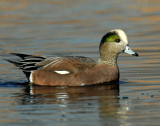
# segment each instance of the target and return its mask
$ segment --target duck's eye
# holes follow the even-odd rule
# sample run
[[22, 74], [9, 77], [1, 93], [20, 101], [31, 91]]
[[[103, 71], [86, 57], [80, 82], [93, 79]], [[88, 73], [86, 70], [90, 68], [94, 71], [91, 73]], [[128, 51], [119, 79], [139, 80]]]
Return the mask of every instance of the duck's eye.
[[116, 39], [116, 42], [119, 43], [120, 41], [120, 39]]

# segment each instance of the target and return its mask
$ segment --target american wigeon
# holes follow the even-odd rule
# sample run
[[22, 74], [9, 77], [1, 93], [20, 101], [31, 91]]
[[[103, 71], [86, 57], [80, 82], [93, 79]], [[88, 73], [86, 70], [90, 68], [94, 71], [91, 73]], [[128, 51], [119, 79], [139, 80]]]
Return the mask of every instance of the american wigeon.
[[119, 81], [119, 72], [117, 64], [117, 58], [119, 53], [123, 52], [136, 56], [138, 56], [138, 54], [131, 50], [128, 44], [127, 36], [126, 36], [125, 32], [120, 29], [115, 29], [110, 31], [102, 37], [99, 48], [100, 56], [99, 60], [96, 62], [88, 57], [76, 56], [51, 57], [45, 57], [29, 55], [24, 54], [12, 53], [13, 55], [18, 56], [23, 60], [16, 61], [12, 60], [7, 60], [15, 65], [24, 72], [29, 82], [32, 83], [39, 85], [61, 86], [80, 86], [106, 83], [114, 81]]

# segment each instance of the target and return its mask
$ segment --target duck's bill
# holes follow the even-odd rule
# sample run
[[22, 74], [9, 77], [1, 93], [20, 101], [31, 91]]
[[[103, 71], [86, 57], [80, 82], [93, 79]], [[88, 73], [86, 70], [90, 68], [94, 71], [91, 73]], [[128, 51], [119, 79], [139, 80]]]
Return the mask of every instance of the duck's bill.
[[128, 46], [126, 46], [126, 50], [125, 48], [124, 52], [130, 54], [134, 56], [138, 56], [138, 53], [135, 52], [131, 50], [132, 49]]

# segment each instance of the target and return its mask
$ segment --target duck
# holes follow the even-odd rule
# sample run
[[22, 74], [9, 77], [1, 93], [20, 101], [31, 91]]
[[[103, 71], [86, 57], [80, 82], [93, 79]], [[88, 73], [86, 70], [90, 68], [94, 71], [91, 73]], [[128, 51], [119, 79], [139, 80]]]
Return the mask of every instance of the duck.
[[117, 63], [117, 59], [119, 54], [124, 52], [134, 56], [138, 56], [138, 53], [134, 52], [130, 47], [128, 43], [127, 35], [126, 34], [123, 30], [119, 29], [113, 29], [106, 33], [102, 38], [99, 45], [99, 53], [100, 55], [98, 61], [94, 61], [93, 59], [87, 57], [81, 56], [55, 56], [51, 57], [39, 56], [25, 54], [17, 53], [11, 53], [12, 55], [20, 57], [20, 59], [18, 60], [8, 59], [4, 59], [13, 64], [23, 71], [27, 78], [29, 83], [37, 85], [46, 86], [81, 86], [102, 84], [106, 84], [112, 82], [119, 82], [119, 77], [120, 77]]

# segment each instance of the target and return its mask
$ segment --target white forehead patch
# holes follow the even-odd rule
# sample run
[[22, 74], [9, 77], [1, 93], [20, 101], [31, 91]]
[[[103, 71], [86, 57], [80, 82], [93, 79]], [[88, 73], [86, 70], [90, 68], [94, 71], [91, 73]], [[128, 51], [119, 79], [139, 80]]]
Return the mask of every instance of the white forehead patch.
[[128, 44], [128, 41], [127, 36], [123, 30], [119, 29], [113, 29], [115, 30], [111, 30], [111, 32], [116, 32], [119, 36], [121, 40], [127, 44]]

